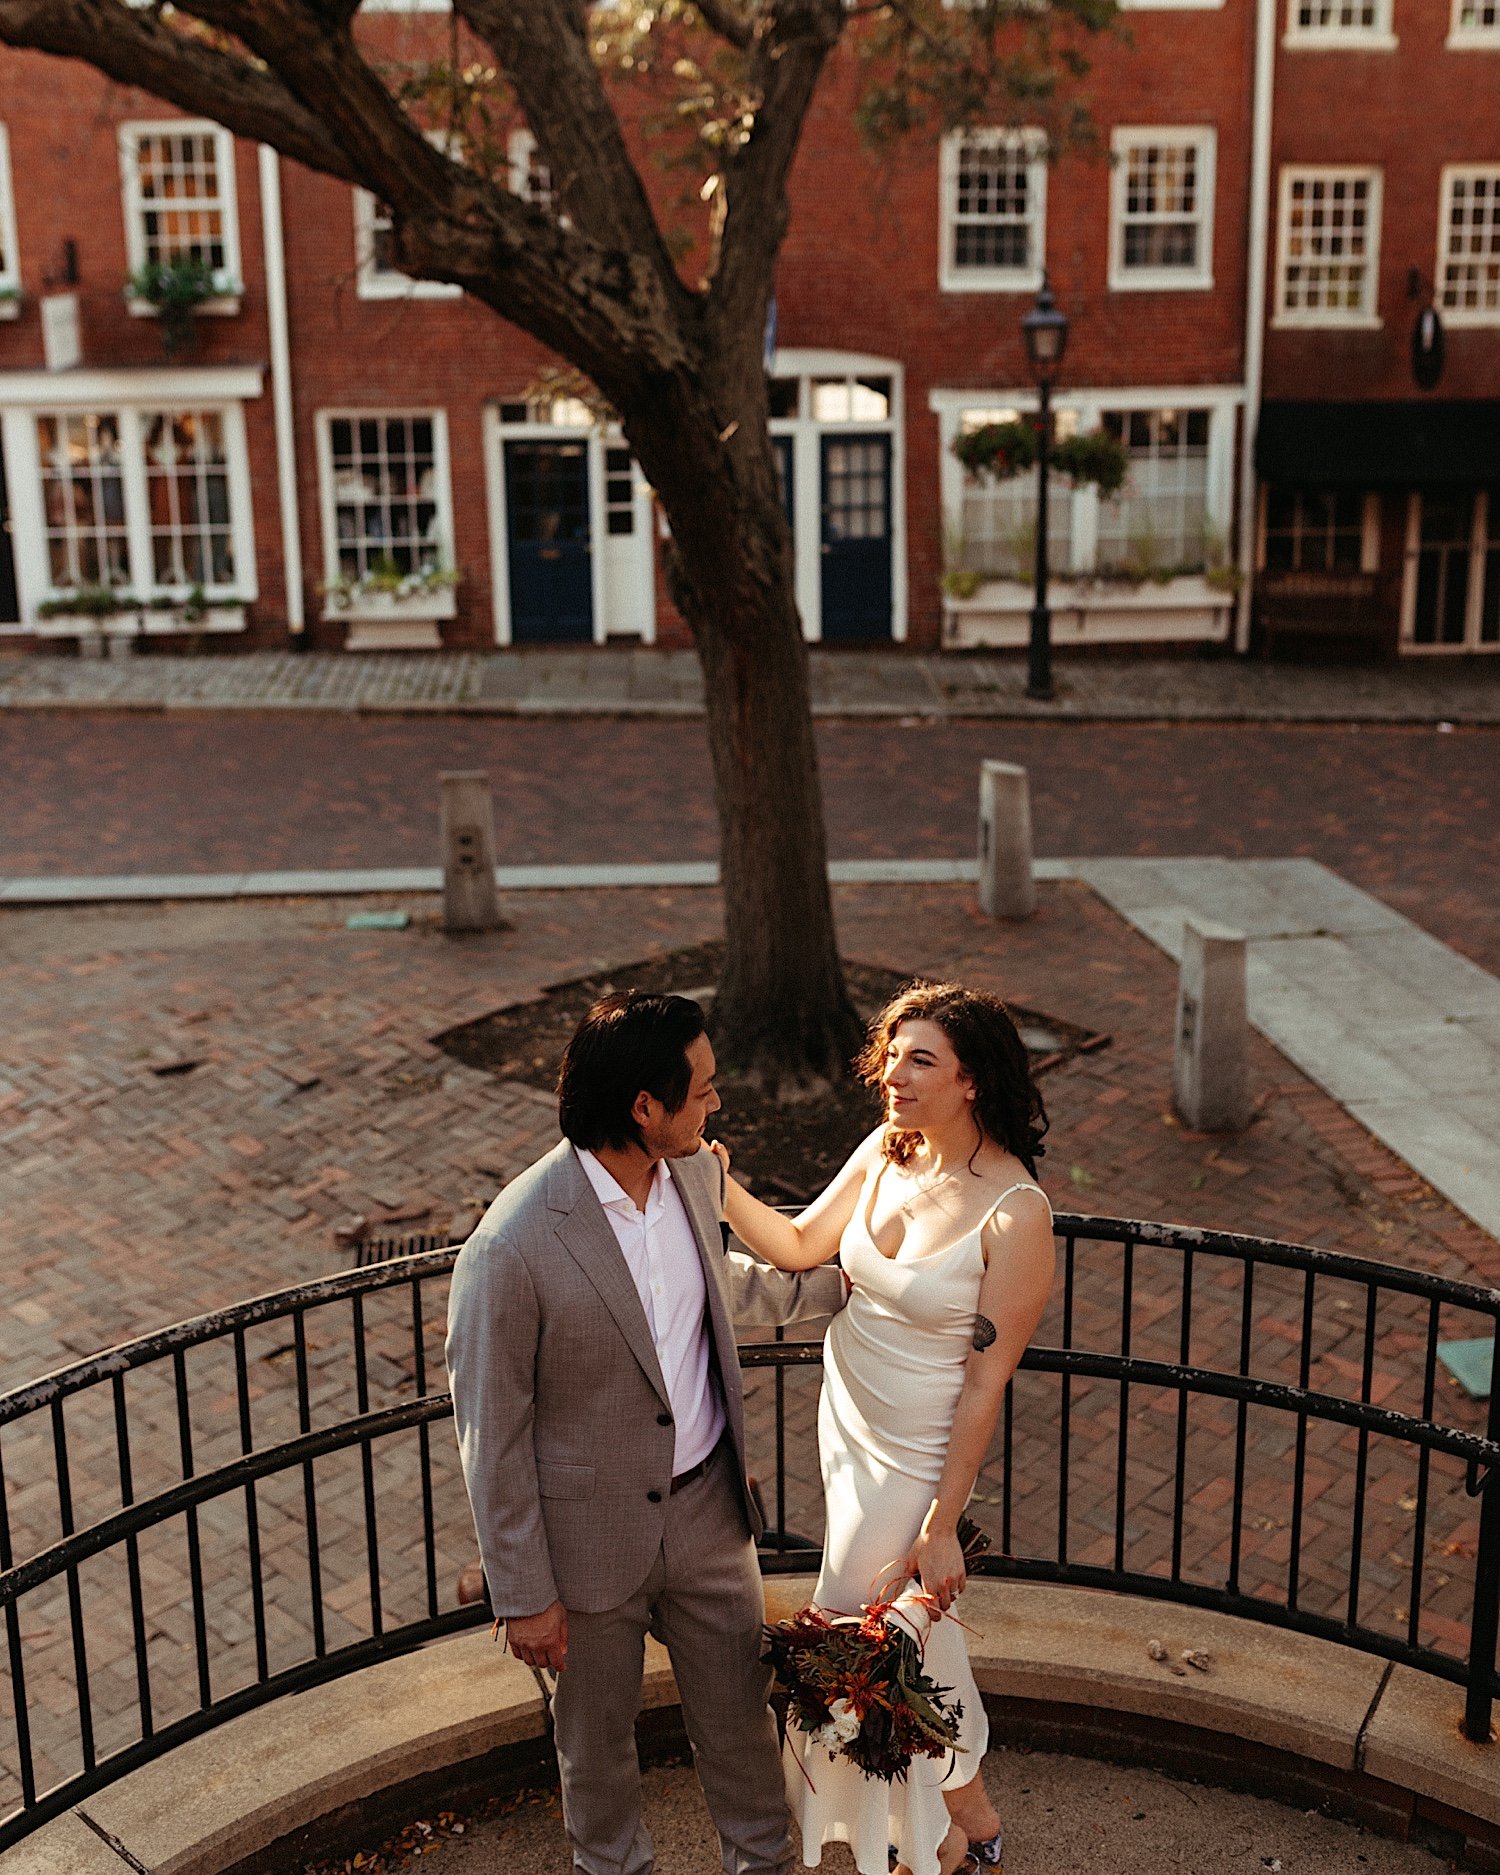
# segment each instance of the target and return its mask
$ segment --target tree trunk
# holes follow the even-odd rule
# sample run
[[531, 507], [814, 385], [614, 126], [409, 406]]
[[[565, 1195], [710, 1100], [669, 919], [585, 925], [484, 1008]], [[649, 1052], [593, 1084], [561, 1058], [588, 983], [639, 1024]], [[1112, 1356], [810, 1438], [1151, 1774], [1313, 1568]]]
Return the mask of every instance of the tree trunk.
[[778, 489], [759, 359], [737, 396], [722, 394], [706, 411], [698, 384], [688, 412], [673, 399], [654, 400], [651, 410], [625, 414], [626, 430], [673, 527], [666, 560], [674, 598], [693, 633], [703, 665], [721, 847], [726, 954], [711, 1024], [716, 1048], [727, 1070], [750, 1075], [789, 1098], [844, 1075], [864, 1036], [840, 966], [827, 872], [826, 841], [811, 710], [807, 655], [794, 596], [792, 543]]

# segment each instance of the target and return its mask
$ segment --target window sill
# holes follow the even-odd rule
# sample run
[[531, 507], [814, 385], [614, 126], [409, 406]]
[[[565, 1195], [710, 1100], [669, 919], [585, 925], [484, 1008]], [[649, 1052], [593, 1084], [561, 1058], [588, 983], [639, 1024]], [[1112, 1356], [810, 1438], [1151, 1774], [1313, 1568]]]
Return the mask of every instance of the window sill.
[[0, 299], [0, 321], [13, 320], [19, 318], [22, 308], [20, 296]]
[[1318, 50], [1393, 51], [1398, 48], [1399, 41], [1395, 33], [1329, 29], [1289, 32], [1283, 35], [1282, 47], [1289, 51]]
[[1380, 331], [1384, 323], [1378, 315], [1366, 314], [1342, 315], [1315, 314], [1308, 316], [1293, 314], [1277, 314], [1271, 321], [1272, 330], [1299, 331]]
[[35, 619], [28, 628], [39, 637], [63, 637], [128, 639], [144, 635], [151, 636], [212, 632], [237, 632], [245, 630], [245, 604], [241, 602], [210, 603], [203, 616], [189, 621], [175, 608], [151, 607], [104, 616], [66, 613]]
[[1479, 329], [1500, 327], [1500, 308], [1477, 310], [1440, 306], [1439, 310], [1445, 327], [1450, 330], [1459, 329]]
[[1199, 272], [1174, 273], [1161, 270], [1147, 270], [1122, 272], [1111, 269], [1108, 279], [1108, 290], [1112, 292], [1146, 292], [1211, 291], [1214, 284], [1212, 275]]
[[[1202, 575], [1138, 584], [1088, 578], [1051, 580], [1049, 587], [1053, 643], [1060, 648], [1070, 644], [1191, 641], [1224, 642], [1236, 595], [1211, 586]], [[985, 582], [971, 599], [943, 598], [943, 645], [948, 648], [1011, 648], [1028, 642], [1034, 591], [1029, 583], [1001, 579]]]
[[434, 301], [454, 301], [463, 299], [463, 288], [453, 283], [406, 278], [390, 279], [361, 278], [357, 285], [357, 298], [362, 301], [389, 302], [409, 300]]
[[974, 294], [1034, 293], [1040, 289], [1043, 277], [1041, 269], [1014, 270], [976, 269], [955, 272], [950, 270], [940, 273], [940, 290], [945, 293]]
[[1460, 29], [1450, 33], [1445, 42], [1445, 49], [1461, 51], [1500, 51], [1500, 29], [1490, 28]]
[[[239, 315], [242, 309], [242, 297], [239, 293], [226, 294], [204, 301], [192, 309], [194, 316], [223, 317], [233, 317]], [[162, 316], [160, 308], [153, 302], [135, 297], [128, 297], [126, 303], [130, 316], [138, 318], [158, 318]]]
[[321, 615], [323, 622], [346, 622], [353, 626], [391, 622], [434, 622], [456, 617], [456, 596], [452, 586], [430, 593], [415, 594], [404, 597], [377, 593], [363, 594], [346, 605], [326, 600]]

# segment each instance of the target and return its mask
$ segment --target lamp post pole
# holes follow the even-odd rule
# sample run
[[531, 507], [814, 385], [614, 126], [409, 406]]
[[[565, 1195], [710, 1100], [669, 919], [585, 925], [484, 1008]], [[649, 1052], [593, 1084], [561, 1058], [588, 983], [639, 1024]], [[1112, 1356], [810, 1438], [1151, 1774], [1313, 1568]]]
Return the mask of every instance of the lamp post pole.
[[1045, 375], [1040, 379], [1038, 478], [1034, 567], [1034, 603], [1031, 615], [1026, 696], [1039, 700], [1053, 700], [1055, 694], [1052, 677], [1050, 632], [1051, 616], [1048, 599], [1049, 469], [1052, 424], [1050, 380]]
[[1063, 359], [1070, 325], [1066, 316], [1056, 305], [1045, 274], [1033, 309], [1023, 317], [1022, 327], [1028, 361], [1039, 388], [1039, 421], [1038, 480], [1034, 569], [1034, 603], [1031, 616], [1026, 694], [1035, 699], [1051, 701], [1055, 696], [1051, 668], [1050, 614], [1048, 594], [1049, 473], [1052, 439], [1051, 393]]

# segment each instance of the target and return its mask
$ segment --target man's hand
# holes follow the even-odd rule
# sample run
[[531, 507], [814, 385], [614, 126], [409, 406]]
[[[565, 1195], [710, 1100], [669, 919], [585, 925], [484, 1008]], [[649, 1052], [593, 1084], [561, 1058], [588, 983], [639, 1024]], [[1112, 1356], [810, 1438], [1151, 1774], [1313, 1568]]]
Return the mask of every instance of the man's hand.
[[536, 1615], [506, 1619], [505, 1628], [507, 1645], [518, 1660], [531, 1667], [561, 1672], [565, 1666], [567, 1649], [567, 1613], [561, 1602], [556, 1601]]

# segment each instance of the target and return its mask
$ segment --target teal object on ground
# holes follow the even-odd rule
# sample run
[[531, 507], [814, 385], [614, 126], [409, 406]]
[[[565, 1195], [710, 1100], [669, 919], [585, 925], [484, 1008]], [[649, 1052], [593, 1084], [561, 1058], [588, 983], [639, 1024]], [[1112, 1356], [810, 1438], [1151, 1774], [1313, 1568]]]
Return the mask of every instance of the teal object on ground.
[[1439, 1341], [1437, 1345], [1437, 1357], [1459, 1383], [1468, 1396], [1475, 1399], [1486, 1398], [1490, 1395], [1494, 1352], [1494, 1336], [1485, 1336], [1471, 1339]]
[[411, 916], [404, 910], [359, 912], [351, 915], [346, 919], [346, 928], [352, 930], [398, 930], [408, 928]]

